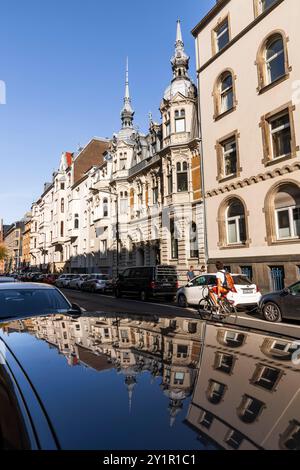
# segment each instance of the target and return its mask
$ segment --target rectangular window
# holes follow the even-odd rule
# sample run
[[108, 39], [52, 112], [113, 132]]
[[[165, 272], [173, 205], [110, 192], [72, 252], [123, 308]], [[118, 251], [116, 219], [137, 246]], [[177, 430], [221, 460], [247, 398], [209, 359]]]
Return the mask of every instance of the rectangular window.
[[178, 259], [178, 236], [175, 224], [174, 218], [173, 217], [170, 221], [170, 225], [171, 243], [171, 255], [172, 259]]
[[280, 370], [275, 368], [268, 367], [261, 365], [259, 365], [256, 370], [254, 376], [253, 381], [252, 379], [253, 384], [264, 388], [268, 390], [273, 390], [278, 381], [278, 380], [280, 376]]
[[170, 136], [171, 131], [170, 122], [171, 121], [167, 121], [165, 124], [166, 137]]
[[236, 175], [237, 171], [237, 148], [236, 141], [235, 137], [223, 143], [221, 143], [221, 144], [223, 152], [223, 173], [224, 177], [228, 177]]
[[187, 358], [188, 354], [188, 346], [184, 345], [178, 345], [177, 348], [177, 358]]
[[127, 214], [128, 210], [128, 198], [124, 198], [120, 200], [120, 214], [122, 215]]
[[177, 118], [179, 119], [175, 119], [175, 129], [176, 133], [181, 133], [185, 132], [185, 118]]
[[229, 374], [232, 372], [234, 363], [234, 357], [231, 355], [220, 353], [216, 353], [214, 368], [222, 372]]
[[291, 154], [292, 148], [290, 119], [289, 114], [287, 111], [279, 117], [270, 118], [269, 123], [271, 135], [272, 151], [272, 158], [274, 159], [284, 157]]
[[107, 240], [103, 240], [101, 241], [101, 245], [100, 252], [101, 258], [106, 258], [107, 256]]
[[228, 18], [226, 18], [226, 20], [218, 26], [215, 30], [216, 51], [217, 52], [221, 51], [229, 42], [230, 38], [229, 31], [229, 25]]
[[262, 13], [268, 9], [278, 1], [279, 0], [258, 0], [260, 4], [259, 7], [259, 12]]
[[237, 450], [239, 449], [244, 439], [243, 435], [237, 431], [233, 431], [235, 430], [231, 431], [226, 439], [226, 442], [232, 449]]
[[159, 194], [158, 187], [154, 187], [152, 191], [153, 191], [153, 204], [157, 204], [158, 202]]
[[171, 195], [173, 192], [173, 174], [171, 169], [167, 177], [168, 189], [168, 195]]
[[277, 233], [277, 239], [279, 240], [283, 239], [296, 238], [300, 238], [300, 207], [289, 207], [287, 208], [282, 208], [275, 211], [276, 215]]

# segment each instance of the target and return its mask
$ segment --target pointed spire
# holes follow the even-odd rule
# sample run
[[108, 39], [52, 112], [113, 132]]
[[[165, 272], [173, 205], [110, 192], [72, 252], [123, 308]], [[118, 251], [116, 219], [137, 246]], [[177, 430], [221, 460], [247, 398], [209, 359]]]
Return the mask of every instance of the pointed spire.
[[131, 104], [130, 92], [129, 87], [129, 73], [128, 58], [127, 56], [126, 63], [126, 69], [125, 88], [124, 105], [121, 112], [122, 126], [124, 128], [132, 128], [133, 126], [133, 122], [134, 112], [132, 107]]
[[177, 21], [177, 31], [176, 40], [176, 44], [180, 42], [180, 43], [184, 44], [183, 43], [181, 28], [181, 23], [179, 19]]
[[177, 23], [176, 41], [175, 46], [175, 54], [171, 60], [174, 78], [174, 79], [179, 78], [188, 78], [189, 60], [189, 56], [185, 53], [180, 20], [178, 20]]

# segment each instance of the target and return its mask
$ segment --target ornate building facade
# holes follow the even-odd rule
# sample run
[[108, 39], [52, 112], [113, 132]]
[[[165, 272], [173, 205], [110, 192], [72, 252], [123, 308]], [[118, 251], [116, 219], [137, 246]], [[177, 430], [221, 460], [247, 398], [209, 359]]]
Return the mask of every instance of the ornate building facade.
[[[126, 79], [124, 103], [121, 113], [121, 128], [108, 142], [103, 139], [94, 139], [78, 154], [63, 154], [59, 171], [53, 175], [53, 182], [45, 187], [45, 191], [38, 202], [33, 205], [32, 242], [31, 250], [33, 266], [73, 272], [109, 272], [114, 274], [128, 266], [152, 266], [158, 264], [171, 264], [177, 266], [180, 278], [184, 283], [187, 269], [192, 264], [199, 270], [205, 264], [204, 245], [204, 219], [202, 199], [198, 129], [198, 106], [197, 89], [188, 76], [189, 58], [184, 49], [180, 23], [178, 22], [174, 57], [171, 62], [173, 77], [164, 94], [160, 107], [162, 123], [157, 123], [150, 117], [149, 132], [145, 136], [134, 127], [134, 113], [129, 89], [128, 62], [126, 69]], [[76, 169], [81, 159], [81, 173], [79, 178]], [[92, 145], [94, 148], [93, 159], [88, 158]]]

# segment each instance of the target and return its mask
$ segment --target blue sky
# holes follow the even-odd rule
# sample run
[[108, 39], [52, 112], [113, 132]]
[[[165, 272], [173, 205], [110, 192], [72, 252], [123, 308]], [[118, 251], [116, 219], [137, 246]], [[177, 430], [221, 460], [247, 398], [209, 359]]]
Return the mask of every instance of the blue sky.
[[128, 54], [130, 66], [130, 85], [133, 103], [136, 112], [135, 123], [143, 131], [147, 130], [148, 114], [151, 109], [155, 120], [159, 119], [158, 109], [163, 92], [171, 78], [170, 58], [173, 52], [177, 18], [181, 19], [186, 49], [191, 56], [191, 75], [195, 80], [195, 49], [190, 30], [213, 5], [216, 0], [142, 0], [42, 0], [1, 0], [0, 42], [0, 79], [6, 83], [7, 100], [6, 105], [0, 105], [0, 159], [1, 163], [0, 198], [0, 216], [7, 224], [22, 217], [42, 191], [43, 183], [49, 180], [53, 171], [58, 167], [60, 155], [64, 151], [75, 151], [79, 144], [84, 145], [94, 136], [110, 137], [120, 126], [120, 112], [124, 90], [125, 61]]

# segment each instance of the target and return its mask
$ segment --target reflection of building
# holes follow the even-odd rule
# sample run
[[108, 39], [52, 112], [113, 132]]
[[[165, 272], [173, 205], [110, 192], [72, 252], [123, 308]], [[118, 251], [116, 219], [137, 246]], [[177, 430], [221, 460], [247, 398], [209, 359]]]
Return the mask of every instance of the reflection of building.
[[186, 399], [192, 394], [196, 376], [196, 370], [200, 357], [202, 328], [204, 324], [197, 320], [181, 318], [164, 318], [156, 319], [149, 317], [85, 317], [74, 319], [62, 315], [15, 322], [10, 323], [4, 330], [8, 333], [14, 331], [26, 331], [47, 342], [49, 346], [57, 348], [60, 354], [66, 356], [69, 366], [75, 366], [82, 365], [100, 372], [110, 369], [114, 369], [124, 377], [124, 385], [128, 391], [129, 409], [133, 406], [135, 386], [139, 379], [139, 375], [147, 370], [152, 376], [154, 381], [157, 376], [162, 378], [161, 387], [162, 391], [169, 399], [170, 424], [173, 425], [177, 415], [181, 410]]
[[204, 176], [206, 193], [209, 266], [211, 270], [215, 269], [215, 261], [220, 258], [233, 272], [244, 271], [264, 289], [280, 289], [285, 283], [289, 285], [299, 278], [300, 206], [300, 172], [299, 85], [300, 65], [298, 48], [300, 14], [299, 3], [292, 0], [219, 0], [194, 29], [193, 33], [196, 41], [203, 147]]
[[292, 363], [292, 354], [299, 349], [299, 345], [293, 344], [293, 340], [267, 336], [260, 333], [244, 331], [232, 328], [218, 328], [212, 325], [207, 325], [200, 370], [186, 422], [199, 431], [203, 440], [212, 440], [225, 449], [300, 449], [300, 368]]

